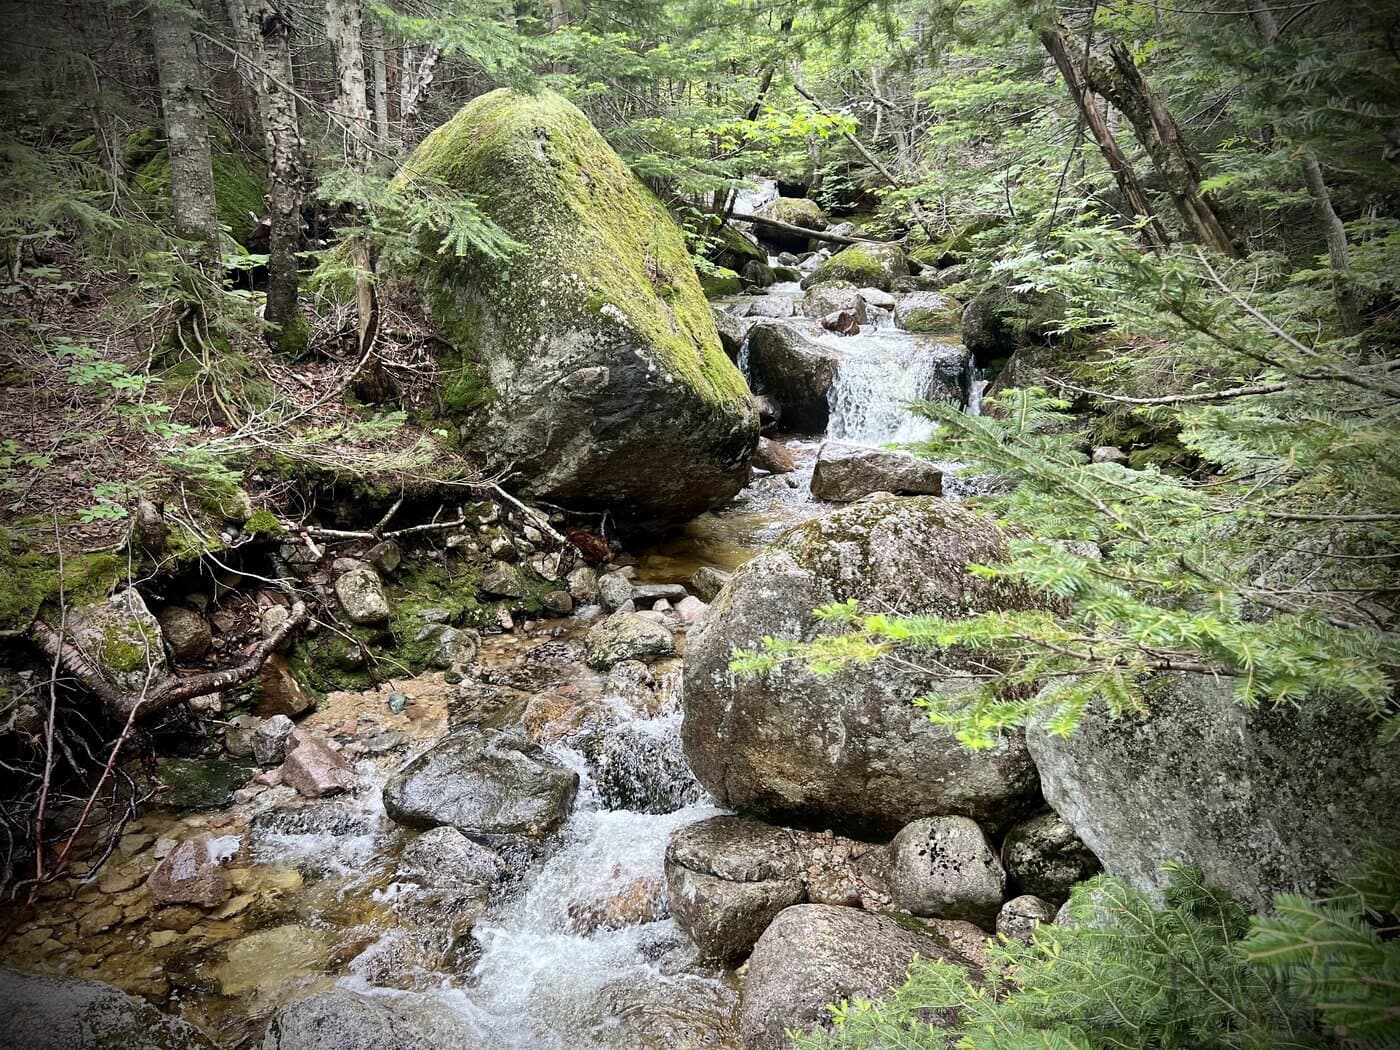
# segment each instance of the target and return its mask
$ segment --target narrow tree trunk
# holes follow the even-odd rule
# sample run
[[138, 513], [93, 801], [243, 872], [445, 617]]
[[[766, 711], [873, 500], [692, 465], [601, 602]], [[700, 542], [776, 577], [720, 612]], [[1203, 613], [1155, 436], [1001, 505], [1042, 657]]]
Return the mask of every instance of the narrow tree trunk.
[[1201, 243], [1228, 256], [1239, 258], [1239, 249], [1218, 202], [1210, 194], [1201, 192], [1201, 162], [1198, 154], [1190, 147], [1173, 117], [1139, 71], [1129, 51], [1117, 41], [1110, 45], [1108, 60], [1089, 51], [1084, 41], [1058, 23], [1046, 31], [1059, 34], [1089, 89], [1105, 98], [1126, 117], [1139, 141], [1146, 149], [1181, 215]]
[[385, 29], [377, 23], [371, 23], [369, 36], [372, 59], [373, 83], [373, 110], [375, 135], [381, 143], [388, 143], [392, 139], [389, 118], [388, 51]]
[[169, 155], [170, 183], [175, 230], [179, 236], [195, 243], [193, 261], [211, 275], [218, 274], [220, 253], [220, 229], [216, 211], [208, 121], [193, 29], [193, 13], [182, 0], [157, 0], [150, 6], [150, 23]]
[[441, 57], [441, 48], [431, 47], [420, 56], [411, 56], [407, 51], [401, 75], [402, 79], [401, 100], [401, 118], [406, 134], [408, 122], [415, 116], [418, 108], [433, 82], [437, 65]]
[[[345, 139], [346, 159], [352, 170], [362, 173], [367, 170], [370, 159], [369, 113], [367, 105], [361, 15], [357, 0], [326, 0], [327, 34], [334, 53], [339, 86], [331, 111], [340, 123]], [[350, 258], [356, 269], [357, 340], [361, 352], [366, 349], [373, 337], [376, 310], [373, 286], [371, 282], [372, 260], [369, 248], [362, 237], [356, 237], [350, 247]]]
[[1061, 73], [1073, 101], [1097, 143], [1132, 213], [1145, 220], [1143, 236], [1150, 247], [1160, 248], [1171, 242], [1167, 232], [1153, 212], [1150, 202], [1128, 159], [1119, 146], [1084, 79], [1075, 58], [1070, 55], [1064, 34], [1051, 27], [1040, 34], [1042, 42]]

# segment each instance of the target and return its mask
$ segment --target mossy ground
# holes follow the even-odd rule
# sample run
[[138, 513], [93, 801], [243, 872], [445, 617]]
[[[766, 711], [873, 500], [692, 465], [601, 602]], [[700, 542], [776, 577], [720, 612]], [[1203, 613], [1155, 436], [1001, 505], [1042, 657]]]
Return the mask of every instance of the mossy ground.
[[0, 529], [0, 629], [22, 630], [40, 613], [55, 615], [60, 595], [69, 607], [90, 603], [106, 597], [126, 575], [127, 567], [123, 560], [110, 553], [73, 554], [64, 558], [61, 587], [58, 556], [30, 549], [20, 533]]
[[[235, 241], [245, 244], [256, 228], [257, 218], [265, 212], [263, 181], [248, 160], [226, 136], [218, 135], [211, 144], [216, 209], [221, 224], [227, 228]], [[169, 156], [163, 140], [155, 128], [145, 128], [129, 137], [123, 147], [123, 163], [132, 174], [131, 184], [138, 192], [154, 197], [169, 196]]]

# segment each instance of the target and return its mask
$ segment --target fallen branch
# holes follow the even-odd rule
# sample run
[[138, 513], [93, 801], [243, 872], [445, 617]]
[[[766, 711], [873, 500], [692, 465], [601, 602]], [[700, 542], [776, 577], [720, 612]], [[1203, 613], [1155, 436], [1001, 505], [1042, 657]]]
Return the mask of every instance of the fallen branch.
[[29, 634], [36, 644], [88, 690], [101, 699], [115, 717], [129, 719], [138, 707], [143, 718], [172, 705], [217, 692], [250, 680], [257, 675], [268, 658], [308, 617], [308, 607], [299, 599], [293, 603], [289, 617], [276, 627], [269, 636], [252, 649], [242, 662], [230, 668], [183, 678], [171, 677], [136, 698], [117, 688], [103, 676], [98, 667], [43, 620], [36, 620]]
[[814, 239], [849, 245], [868, 243], [885, 243], [872, 238], [860, 238], [809, 229], [781, 221], [747, 213], [732, 212], [729, 217], [732, 220], [746, 222], [764, 226]]

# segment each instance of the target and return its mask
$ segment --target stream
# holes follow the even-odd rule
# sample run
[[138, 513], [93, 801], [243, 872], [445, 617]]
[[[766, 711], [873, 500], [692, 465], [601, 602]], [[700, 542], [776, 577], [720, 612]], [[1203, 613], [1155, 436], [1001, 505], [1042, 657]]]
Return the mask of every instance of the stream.
[[[332, 694], [304, 723], [344, 740], [358, 780], [353, 794], [312, 801], [283, 786], [242, 789], [231, 808], [202, 813], [150, 811], [130, 825], [115, 855], [90, 883], [50, 896], [10, 940], [10, 962], [100, 978], [165, 1004], [230, 1046], [255, 1045], [277, 1007], [334, 984], [389, 998], [430, 1027], [438, 1046], [506, 1050], [606, 1050], [641, 1047], [736, 1047], [740, 982], [734, 973], [701, 964], [666, 912], [661, 865], [668, 837], [677, 827], [719, 812], [692, 778], [679, 748], [681, 657], [655, 662], [647, 673], [594, 672], [582, 663], [580, 639], [600, 611], [596, 607], [483, 640], [479, 675], [450, 686], [440, 672], [393, 681], [374, 691]], [[453, 726], [471, 723], [503, 728], [520, 725], [581, 776], [578, 798], [565, 825], [529, 854], [508, 857], [511, 873], [474, 924], [437, 911], [433, 892], [403, 874], [400, 855], [416, 834], [386, 818], [380, 793], [386, 778]], [[903, 333], [879, 316], [851, 337], [825, 333], [803, 317], [784, 320], [845, 355], [831, 393], [829, 437], [872, 445], [921, 440], [931, 425], [905, 411], [904, 402], [925, 395], [936, 363], [959, 348], [945, 341]], [[794, 473], [758, 477], [729, 504], [694, 519], [633, 558], [638, 582], [683, 583], [702, 565], [732, 570], [790, 527], [832, 509], [810, 497], [809, 485], [821, 438], [775, 434], [796, 457]], [[230, 842], [230, 900], [209, 912], [179, 906], [153, 909], [143, 885], [145, 873], [179, 840], [203, 832]], [[802, 296], [793, 284], [772, 287], [768, 295]], [[386, 702], [395, 691], [409, 701], [401, 713]], [[948, 494], [958, 495], [963, 482], [945, 474]], [[981, 385], [969, 382], [972, 410]]]

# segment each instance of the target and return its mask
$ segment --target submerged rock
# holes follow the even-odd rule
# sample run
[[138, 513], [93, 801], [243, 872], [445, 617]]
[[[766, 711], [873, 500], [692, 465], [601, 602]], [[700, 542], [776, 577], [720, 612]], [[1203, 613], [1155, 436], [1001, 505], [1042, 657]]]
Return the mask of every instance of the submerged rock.
[[149, 1003], [103, 982], [24, 973], [0, 965], [0, 1006], [4, 1011], [6, 1045], [25, 1050], [106, 1050], [119, 1047], [123, 1050], [213, 1050], [216, 1044], [187, 1021], [161, 1012]]
[[585, 642], [587, 663], [592, 667], [606, 669], [621, 661], [653, 658], [670, 655], [675, 652], [675, 643], [672, 634], [665, 626], [634, 613], [617, 612], [596, 624], [588, 632]]
[[521, 735], [474, 729], [456, 732], [408, 763], [386, 783], [383, 794], [386, 813], [395, 821], [420, 829], [449, 824], [468, 836], [488, 838], [515, 835], [540, 838], [557, 828], [566, 818], [578, 787], [578, 776]]
[[893, 905], [918, 916], [964, 919], [990, 928], [1004, 899], [1006, 874], [978, 824], [964, 817], [935, 817], [918, 820], [901, 830], [889, 846], [888, 884]]
[[918, 495], [942, 495], [942, 470], [931, 462], [907, 452], [829, 441], [821, 446], [811, 480], [811, 493], [818, 499], [839, 502], [852, 502], [877, 492]]
[[156, 904], [194, 904], [204, 908], [212, 908], [226, 900], [230, 892], [222, 866], [239, 849], [239, 840], [233, 836], [220, 837], [200, 836], [179, 843], [157, 864], [147, 880], [147, 889]]
[[1343, 703], [1307, 699], [1297, 706], [1267, 705], [1248, 712], [1233, 699], [1233, 682], [1185, 673], [1156, 680], [1145, 689], [1150, 715], [1112, 718], [1099, 707], [1091, 707], [1074, 733], [1063, 737], [1036, 723], [1028, 729], [1028, 740], [1047, 798], [1110, 872], [1140, 889], [1160, 888], [1169, 880], [1161, 866], [1172, 860], [1198, 866], [1208, 880], [1257, 907], [1266, 907], [1275, 891], [1309, 892], [1331, 881], [1359, 859], [1363, 846], [1386, 833], [1400, 807], [1400, 741], [1385, 743], [1365, 711]]
[[670, 836], [665, 855], [665, 872], [671, 915], [707, 958], [726, 963], [735, 963], [745, 957], [764, 930], [782, 910], [805, 899], [804, 864], [789, 830], [733, 816], [718, 816], [681, 827]]
[[[755, 944], [750, 960], [740, 1022], [744, 1050], [784, 1050], [791, 1045], [785, 1034], [788, 1029], [807, 1031], [831, 1027], [829, 1004], [858, 999], [881, 999], [903, 982], [913, 958], [947, 961], [972, 968], [970, 962], [929, 935], [894, 917], [843, 907], [801, 903], [780, 913]], [[925, 1020], [944, 1024], [950, 1019], [938, 1014]]]
[[755, 326], [749, 336], [750, 369], [757, 390], [778, 402], [783, 425], [800, 431], [819, 432], [826, 428], [829, 415], [828, 392], [835, 378], [842, 354], [810, 339], [790, 326], [767, 320]]
[[526, 94], [502, 89], [478, 97], [426, 138], [405, 164], [396, 186], [427, 178], [464, 194], [520, 246], [503, 259], [427, 251], [408, 278], [450, 348], [440, 360], [447, 377], [441, 396], [443, 411], [461, 430], [463, 448], [488, 471], [506, 470], [527, 494], [574, 507], [623, 508], [642, 517], [686, 518], [732, 496], [745, 482], [745, 464], [758, 436], [757, 412], [741, 376], [725, 355], [681, 232], [663, 206], [625, 165], [577, 108], [553, 91]]
[[[933, 496], [860, 503], [796, 527], [738, 570], [686, 639], [683, 737], [687, 756], [700, 781], [724, 805], [770, 820], [890, 834], [922, 816], [956, 814], [970, 817], [994, 831], [1021, 817], [1038, 794], [1035, 770], [1019, 733], [987, 751], [969, 753], [948, 730], [933, 725], [910, 700], [929, 691], [965, 688], [965, 680], [942, 679], [885, 661], [821, 677], [792, 662], [754, 677], [740, 677], [728, 668], [735, 649], [759, 649], [764, 637], [804, 640], [840, 627], [812, 615], [813, 608], [856, 598], [869, 610], [897, 608], [903, 613], [957, 616], [981, 610], [1030, 608], [1032, 596], [1007, 583], [973, 576], [966, 565], [994, 562], [1002, 555], [1001, 533], [990, 519]], [[932, 655], [956, 667], [963, 657], [942, 652]]]

